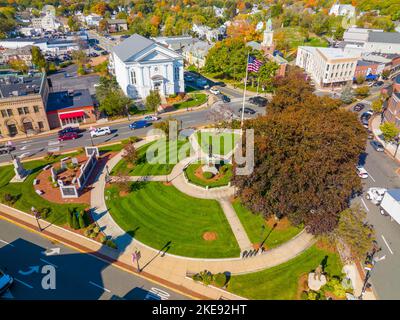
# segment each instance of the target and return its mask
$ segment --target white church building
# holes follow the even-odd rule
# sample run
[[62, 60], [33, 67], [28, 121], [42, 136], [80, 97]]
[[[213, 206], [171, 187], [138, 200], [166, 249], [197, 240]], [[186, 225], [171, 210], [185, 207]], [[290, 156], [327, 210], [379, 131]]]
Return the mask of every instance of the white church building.
[[137, 34], [134, 34], [113, 48], [112, 55], [110, 61], [110, 66], [113, 70], [117, 81], [125, 94], [133, 99], [145, 99], [151, 90], [157, 90], [163, 96], [184, 92], [184, 84], [183, 57], [175, 52], [154, 41]]

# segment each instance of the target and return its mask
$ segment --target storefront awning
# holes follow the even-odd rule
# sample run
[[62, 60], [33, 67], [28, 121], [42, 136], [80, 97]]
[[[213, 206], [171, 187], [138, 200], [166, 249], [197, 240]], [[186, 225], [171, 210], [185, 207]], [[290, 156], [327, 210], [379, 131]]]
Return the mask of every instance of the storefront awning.
[[76, 111], [74, 112], [59, 114], [59, 116], [61, 120], [65, 119], [69, 119], [73, 118], [82, 117], [84, 116], [84, 112], [82, 111]]

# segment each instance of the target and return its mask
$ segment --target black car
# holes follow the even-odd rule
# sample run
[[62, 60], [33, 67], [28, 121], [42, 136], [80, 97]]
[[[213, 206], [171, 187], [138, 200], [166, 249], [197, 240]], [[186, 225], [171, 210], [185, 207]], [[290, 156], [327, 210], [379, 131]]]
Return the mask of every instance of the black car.
[[232, 100], [227, 96], [225, 95], [222, 95], [222, 98], [223, 102], [228, 103]]
[[249, 102], [256, 105], [260, 107], [263, 107], [267, 105], [268, 101], [266, 98], [259, 96], [254, 96], [249, 99]]
[[378, 81], [372, 85], [375, 87], [378, 87], [383, 85], [385, 83], [382, 81]]
[[73, 132], [78, 133], [80, 133], [80, 129], [76, 127], [67, 127], [63, 129], [59, 131], [58, 130], [58, 135], [63, 135], [67, 133]]
[[367, 136], [369, 140], [370, 140], [374, 139], [374, 135], [372, 131], [371, 130], [367, 130]]
[[367, 128], [369, 127], [369, 119], [367, 118], [361, 118], [361, 122], [364, 127]]
[[106, 55], [109, 53], [105, 50], [101, 52], [101, 55]]
[[369, 120], [371, 118], [372, 114], [372, 112], [368, 111], [366, 112], [365, 112], [361, 115], [361, 119], [365, 119]]
[[357, 103], [359, 104], [356, 104], [353, 108], [354, 111], [358, 112], [364, 109], [365, 107], [365, 105], [361, 103]]
[[[246, 107], [244, 109], [244, 113], [247, 114], [255, 114], [256, 112], [256, 111], [250, 108]], [[239, 113], [242, 113], [242, 108], [240, 108], [239, 111]]]

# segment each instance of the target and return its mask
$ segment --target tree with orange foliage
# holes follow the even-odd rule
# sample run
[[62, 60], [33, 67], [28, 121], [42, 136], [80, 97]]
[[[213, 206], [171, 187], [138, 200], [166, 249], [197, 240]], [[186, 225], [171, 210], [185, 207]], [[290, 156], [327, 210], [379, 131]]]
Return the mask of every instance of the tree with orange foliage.
[[155, 15], [151, 17], [150, 20], [150, 24], [153, 26], [158, 28], [158, 26], [159, 26], [161, 22], [161, 18], [159, 16]]
[[91, 7], [91, 12], [92, 12], [99, 15], [103, 16], [108, 8], [106, 3], [104, 2], [99, 2], [95, 4]]

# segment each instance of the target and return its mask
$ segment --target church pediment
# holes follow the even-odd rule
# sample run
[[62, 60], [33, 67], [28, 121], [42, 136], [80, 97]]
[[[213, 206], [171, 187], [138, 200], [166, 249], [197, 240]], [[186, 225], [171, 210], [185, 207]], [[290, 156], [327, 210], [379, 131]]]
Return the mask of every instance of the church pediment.
[[155, 50], [143, 56], [138, 58], [136, 61], [144, 63], [145, 62], [153, 62], [171, 60], [175, 58], [175, 57], [169, 55], [156, 49]]

